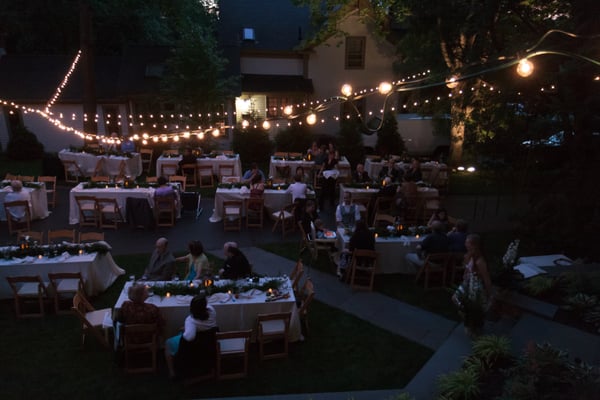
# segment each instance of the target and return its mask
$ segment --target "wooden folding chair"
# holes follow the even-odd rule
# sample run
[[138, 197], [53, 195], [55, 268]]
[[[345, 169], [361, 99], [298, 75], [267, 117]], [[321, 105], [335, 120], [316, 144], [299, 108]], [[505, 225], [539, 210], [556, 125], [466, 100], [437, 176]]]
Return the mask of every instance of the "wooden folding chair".
[[301, 259], [299, 259], [292, 270], [289, 275], [289, 278], [291, 282], [294, 293], [298, 293], [299, 286], [300, 280], [304, 272], [304, 267], [303, 263]]
[[275, 232], [278, 226], [281, 225], [282, 235], [285, 238], [286, 233], [295, 231], [296, 224], [295, 217], [295, 209], [296, 205], [292, 203], [292, 204], [287, 205], [280, 210], [276, 211], [271, 214], [273, 219], [276, 220], [271, 232]]
[[264, 224], [264, 198], [260, 197], [251, 197], [246, 200], [246, 228], [256, 227], [262, 229]]
[[[257, 317], [257, 341], [259, 345], [259, 357], [260, 361], [271, 359], [288, 357], [288, 340], [289, 328], [291, 316], [291, 312], [280, 312], [282, 313], [259, 314]], [[265, 351], [267, 346], [275, 344], [281, 341], [282, 349], [278, 351], [271, 348], [270, 351]]]
[[185, 186], [190, 187], [194, 187], [194, 188], [198, 186], [198, 182], [197, 165], [196, 163], [188, 163], [181, 165], [181, 172], [185, 179]]
[[[39, 275], [34, 276], [12, 276], [6, 277], [6, 279], [13, 292], [13, 296], [15, 301], [15, 312], [17, 318], [32, 317], [39, 317], [44, 316], [45, 312], [44, 307], [44, 303], [48, 295], [47, 291], [48, 283], [44, 282]], [[37, 301], [39, 308], [39, 312], [35, 313], [25, 313], [23, 309], [26, 303], [31, 301]]]
[[31, 241], [37, 242], [37, 243], [42, 245], [43, 241], [44, 232], [36, 231], [20, 231], [18, 234], [18, 241], [21, 241], [26, 239], [27, 238]]
[[173, 227], [175, 224], [176, 215], [176, 211], [175, 200], [173, 196], [156, 196], [154, 199], [154, 205], [155, 225], [158, 227]]
[[226, 163], [228, 164], [219, 164], [218, 175], [218, 181], [222, 181], [223, 177], [228, 177], [235, 176], [234, 172], [235, 170], [234, 164]]
[[46, 192], [48, 196], [48, 204], [54, 208], [56, 205], [56, 176], [38, 176], [38, 181], [44, 183], [45, 185]]
[[76, 242], [75, 229], [60, 229], [58, 230], [48, 230], [47, 236], [48, 244], [59, 243], [65, 241], [72, 243]]
[[74, 297], [77, 292], [85, 293], [83, 277], [80, 272], [62, 272], [60, 273], [48, 273], [48, 276], [52, 290], [54, 299], [54, 307], [57, 314], [61, 312], [60, 305], [64, 301], [64, 295], [71, 295]]
[[377, 264], [377, 260], [378, 256], [376, 251], [363, 249], [356, 249], [353, 251], [349, 274], [349, 283], [352, 289], [363, 289], [372, 291]]
[[93, 196], [75, 196], [75, 200], [77, 204], [78, 208], [79, 218], [79, 226], [91, 226], [98, 227], [98, 215], [96, 203], [96, 198]]
[[300, 301], [300, 305], [298, 310], [298, 314], [302, 323], [304, 327], [305, 333], [307, 335], [309, 334], [308, 311], [310, 305], [315, 295], [314, 285], [310, 277], [305, 280], [305, 281], [303, 286], [299, 293], [299, 296], [296, 298]]
[[[31, 231], [31, 212], [29, 202], [25, 200], [19, 200], [17, 201], [5, 202], [4, 205], [7, 221], [8, 223], [9, 235], [23, 231]], [[15, 217], [18, 216], [23, 215], [23, 217]]]
[[125, 221], [117, 201], [115, 198], [96, 198], [96, 207], [98, 215], [98, 226], [101, 228], [109, 228], [118, 229], [118, 223]]
[[105, 237], [104, 232], [80, 232], [79, 235], [79, 243], [95, 242], [100, 241], [104, 241]]
[[[123, 350], [125, 357], [125, 371], [128, 373], [144, 373], [149, 372], [156, 373], [157, 369], [158, 333], [157, 323], [152, 324], [125, 324], [123, 327]], [[149, 356], [148, 364], [140, 363], [141, 356], [145, 354]]]
[[72, 183], [78, 183], [80, 178], [84, 178], [84, 173], [76, 162], [72, 160], [61, 160], [64, 169], [65, 181]]
[[[108, 329], [104, 325], [105, 320], [111, 320], [107, 321], [112, 325], [112, 309], [108, 308], [97, 310], [90, 304], [82, 293], [76, 293], [73, 299], [73, 304], [72, 311], [80, 320], [82, 324], [82, 346], [85, 345], [85, 339], [87, 334], [92, 334], [107, 350], [111, 349], [108, 336]], [[100, 335], [100, 329], [104, 330], [104, 335]]]
[[[176, 175], [179, 168], [178, 162], [162, 162], [161, 167], [160, 176], [168, 177], [172, 175]], [[157, 173], [158, 175], [158, 170]]]
[[147, 175], [150, 173], [151, 165], [152, 165], [153, 149], [149, 148], [141, 148], [139, 152], [142, 163], [142, 168], [143, 172]]
[[444, 287], [445, 285], [448, 266], [448, 261], [452, 254], [453, 253], [432, 253], [427, 256], [423, 265], [419, 270], [415, 278], [415, 282], [418, 282], [423, 275], [424, 277], [424, 287], [426, 290], [429, 289], [430, 279], [432, 275], [441, 275], [441, 283], [440, 287]]
[[236, 200], [231, 200], [227, 201], [223, 201], [222, 207], [223, 223], [224, 231], [241, 231], [242, 222], [242, 218], [243, 202]]
[[182, 175], [172, 175], [168, 177], [169, 183], [179, 183], [182, 193], [186, 191], [186, 177]]
[[201, 188], [210, 187], [212, 188], [214, 185], [213, 170], [211, 165], [201, 165], [197, 167], [197, 176], [200, 189]]
[[[218, 380], [243, 378], [247, 376], [250, 338], [253, 331], [249, 330], [243, 331], [221, 332], [216, 333], [216, 375]], [[236, 361], [241, 365], [240, 368], [232, 370], [232, 364]]]

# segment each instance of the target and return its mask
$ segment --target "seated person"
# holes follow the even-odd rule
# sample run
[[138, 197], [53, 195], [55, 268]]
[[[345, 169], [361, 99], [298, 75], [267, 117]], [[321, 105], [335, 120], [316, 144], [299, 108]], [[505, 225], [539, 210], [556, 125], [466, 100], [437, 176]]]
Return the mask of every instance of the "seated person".
[[352, 175], [352, 179], [354, 183], [366, 183], [371, 181], [371, 180], [368, 174], [364, 169], [364, 165], [362, 163], [358, 163], [355, 170]]
[[264, 192], [264, 183], [262, 178], [261, 178], [260, 174], [255, 174], [257, 175], [254, 175], [250, 182], [250, 191], [251, 197], [261, 197]]
[[265, 180], [265, 176], [263, 172], [259, 169], [257, 163], [256, 164], [255, 162], [251, 164], [251, 168], [244, 173], [242, 177], [242, 182], [245, 183], [250, 183], [255, 176], [259, 175], [262, 182], [263, 181]]
[[168, 249], [168, 240], [162, 236], [156, 241], [155, 248], [149, 263], [144, 272], [141, 280], [166, 281], [172, 280], [175, 270], [175, 259], [171, 252]]
[[296, 169], [294, 177], [295, 179], [295, 176], [299, 176], [301, 182], [306, 183], [310, 181], [309, 176], [309, 175], [305, 173], [304, 167], [300, 166], [299, 165]]
[[449, 252], [449, 240], [443, 229], [443, 223], [436, 221], [431, 225], [432, 233], [426, 236], [421, 245], [417, 246], [418, 253], [409, 253], [405, 256], [406, 260], [417, 268], [424, 266], [425, 259], [429, 254], [444, 253]]
[[336, 220], [337, 226], [342, 227], [347, 227], [356, 225], [356, 222], [360, 220], [361, 217], [360, 212], [358, 205], [351, 203], [351, 195], [349, 192], [345, 192], [343, 198], [343, 203], [339, 204], [336, 208]]
[[135, 152], [136, 148], [135, 147], [135, 143], [130, 139], [132, 138], [126, 137], [128, 138], [124, 138], [121, 144], [121, 152], [126, 153], [130, 153]]
[[327, 158], [327, 148], [324, 144], [320, 146], [318, 151], [314, 153], [312, 153], [312, 157], [315, 163], [315, 165], [319, 165], [319, 166], [323, 164]]
[[[30, 192], [23, 191], [23, 183], [19, 180], [12, 180], [10, 185], [11, 189], [6, 195], [4, 201], [5, 203], [9, 202], [18, 201], [27, 201], [29, 206], [29, 210], [31, 211], [31, 197]], [[25, 206], [21, 207], [10, 207], [10, 213], [13, 219], [20, 221], [24, 220], [26, 215], [26, 211]]]
[[382, 182], [386, 178], [390, 178], [390, 182], [400, 182], [402, 179], [403, 172], [396, 167], [394, 159], [390, 159], [387, 163], [381, 170], [379, 174], [379, 178]]
[[234, 246], [227, 242], [224, 247], [224, 251], [226, 258], [224, 262], [224, 267], [220, 271], [221, 278], [235, 280], [252, 275], [251, 267], [246, 257], [237, 247], [237, 245]]
[[467, 250], [465, 244], [466, 239], [468, 235], [468, 226], [467, 222], [461, 219], [458, 219], [454, 228], [447, 234], [449, 241], [449, 251], [452, 252], [462, 253], [466, 253]]
[[117, 309], [114, 320], [124, 324], [151, 324], [156, 323], [160, 335], [164, 326], [165, 321], [156, 305], [145, 302], [149, 295], [147, 285], [137, 283], [130, 287], [128, 291], [128, 296], [129, 300], [124, 301], [120, 309]]
[[[216, 318], [216, 312], [214, 308], [207, 304], [206, 294], [199, 294], [193, 298], [190, 304], [190, 315], [187, 316], [184, 322], [184, 328], [183, 332], [168, 339], [165, 344], [165, 356], [171, 380], [176, 377], [176, 373], [174, 359], [178, 354], [181, 341], [191, 342], [195, 340], [198, 332], [202, 332], [218, 328]], [[185, 370], [181, 373], [185, 374]]]
[[198, 241], [191, 241], [188, 245], [189, 252], [187, 255], [174, 259], [178, 262], [186, 262], [187, 268], [184, 279], [187, 281], [201, 279], [202, 276], [209, 274], [209, 262], [203, 248], [202, 242]]
[[438, 208], [431, 216], [428, 222], [427, 226], [431, 229], [433, 222], [437, 221], [441, 222], [443, 226], [443, 231], [448, 232], [450, 227], [450, 223], [449, 218], [447, 212], [445, 208]]
[[155, 189], [154, 196], [157, 197], [162, 197], [160, 196], [166, 197], [171, 196], [175, 199], [175, 191], [172, 186], [168, 184], [168, 180], [164, 176], [160, 176], [157, 180], [158, 187]]
[[416, 182], [422, 181], [422, 172], [420, 167], [420, 163], [416, 158], [412, 158], [411, 165], [408, 170], [406, 170], [404, 174], [406, 180]]
[[340, 257], [337, 273], [338, 277], [342, 278], [345, 276], [346, 270], [349, 267], [352, 256], [352, 252], [356, 249], [375, 250], [375, 239], [374, 232], [369, 230], [365, 221], [357, 221], [355, 229], [350, 239], [348, 249], [344, 249]]
[[[184, 175], [184, 171], [182, 170], [182, 166], [186, 164], [192, 164], [196, 165], [197, 159], [192, 150], [190, 147], [186, 147], [183, 154], [182, 158], [183, 159], [178, 162], [179, 169], [178, 173], [181, 175]], [[187, 168], [186, 171], [188, 170]]]
[[294, 177], [294, 183], [290, 184], [286, 190], [286, 193], [291, 193], [292, 197], [292, 202], [296, 202], [297, 199], [301, 199], [306, 200], [307, 188], [307, 184], [302, 182], [302, 177], [297, 174]]
[[303, 212], [297, 212], [297, 219], [300, 223], [305, 234], [311, 234], [311, 222], [314, 223], [314, 221], [318, 219], [318, 214], [316, 210], [316, 203], [312, 200], [307, 200], [304, 208]]

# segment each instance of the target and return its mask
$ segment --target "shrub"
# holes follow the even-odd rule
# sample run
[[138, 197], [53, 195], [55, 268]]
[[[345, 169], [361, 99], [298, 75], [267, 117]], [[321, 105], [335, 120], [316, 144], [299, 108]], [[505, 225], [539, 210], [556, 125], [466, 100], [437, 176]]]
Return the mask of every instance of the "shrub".
[[398, 132], [398, 126], [396, 118], [394, 114], [386, 111], [382, 125], [377, 134], [378, 135], [377, 144], [377, 150], [379, 154], [384, 155], [390, 154], [401, 155], [406, 152], [406, 148], [404, 142], [401, 136]]
[[233, 133], [232, 147], [235, 152], [239, 154], [244, 163], [250, 163], [255, 162], [259, 164], [268, 164], [272, 152], [273, 144], [270, 140], [267, 133], [263, 130], [258, 128], [250, 128], [243, 130], [235, 129]]
[[40, 159], [43, 157], [44, 149], [43, 144], [39, 142], [35, 134], [30, 131], [25, 127], [22, 126], [15, 129], [7, 145], [7, 155], [9, 159], [16, 160], [25, 160]]
[[286, 152], [301, 152], [303, 153], [311, 146], [314, 136], [306, 125], [300, 125], [294, 124], [286, 129], [279, 132], [274, 139], [276, 150]]
[[447, 399], [462, 399], [466, 400], [478, 398], [480, 392], [479, 383], [479, 374], [472, 369], [460, 369], [449, 374], [443, 375], [439, 378], [438, 387], [442, 398]]
[[358, 122], [354, 119], [344, 120], [343, 119], [339, 133], [338, 147], [340, 156], [345, 156], [353, 166], [364, 159], [364, 150]]

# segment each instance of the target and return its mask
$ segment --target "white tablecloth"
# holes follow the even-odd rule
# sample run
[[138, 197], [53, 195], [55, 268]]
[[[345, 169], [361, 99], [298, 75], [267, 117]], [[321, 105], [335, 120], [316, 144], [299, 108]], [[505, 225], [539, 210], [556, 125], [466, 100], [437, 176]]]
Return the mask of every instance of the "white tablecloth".
[[537, 275], [547, 273], [552, 267], [556, 267], [557, 265], [564, 266], [569, 265], [573, 261], [565, 255], [559, 254], [551, 254], [553, 255], [548, 255], [524, 257], [519, 257], [518, 264], [514, 268], [521, 272], [526, 279]]
[[[297, 167], [302, 166], [304, 169], [306, 174], [310, 173], [315, 164], [315, 161], [301, 160], [296, 160], [296, 161], [285, 159], [287, 160], [276, 159], [276, 156], [271, 156], [269, 170], [269, 177], [278, 177], [276, 167], [290, 166], [290, 177], [293, 177], [295, 173]], [[346, 157], [341, 157], [341, 158], [338, 164], [340, 168], [340, 177], [345, 177], [350, 173], [350, 164]]]
[[31, 262], [23, 262], [19, 260], [0, 260], [0, 298], [12, 298], [13, 293], [5, 278], [8, 276], [31, 276], [40, 275], [43, 281], [49, 282], [48, 273], [71, 272], [81, 272], [84, 280], [86, 295], [91, 296], [95, 296], [107, 289], [116, 280], [119, 275], [123, 275], [125, 271], [116, 265], [110, 253], [103, 254], [95, 253], [86, 254], [71, 256], [61, 256], [49, 259], [44, 257], [41, 259], [33, 258]]
[[[218, 188], [215, 194], [215, 201], [212, 216], [208, 219], [212, 222], [220, 222], [222, 219], [222, 213], [223, 201], [232, 200], [240, 200], [244, 201], [250, 197], [249, 191], [243, 191], [238, 188], [230, 189]], [[287, 205], [292, 203], [292, 198], [291, 193], [286, 193], [285, 190], [265, 189], [263, 195], [265, 208], [271, 213], [281, 209]]]
[[[41, 189], [24, 187], [22, 190], [30, 193], [31, 197], [31, 215], [32, 219], [43, 219], [48, 217], [49, 213], [47, 199], [47, 193], [44, 185]], [[4, 205], [6, 195], [11, 191], [10, 187], [6, 187], [0, 191], [0, 220], [5, 221], [7, 220]]]
[[60, 151], [58, 155], [61, 160], [75, 161], [83, 172], [85, 176], [91, 176], [99, 159], [104, 159], [104, 164], [102, 174], [110, 176], [114, 176], [118, 175], [121, 161], [125, 160], [126, 164], [126, 176], [136, 177], [142, 174], [142, 161], [139, 153], [131, 153], [131, 158], [122, 156], [108, 155], [97, 155], [81, 152], [72, 152], [65, 149]]
[[[423, 178], [423, 182], [434, 184], [431, 180], [431, 177], [435, 177], [441, 174], [440, 179], [447, 180], [448, 169], [446, 164], [442, 164], [435, 162], [425, 162], [421, 163], [421, 167]], [[374, 161], [371, 159], [366, 159], [365, 164], [365, 170], [371, 179], [378, 180], [378, 177], [381, 170], [387, 163], [387, 161]], [[409, 168], [411, 164], [400, 162], [395, 163], [396, 168], [405, 170]]]
[[[235, 298], [224, 293], [214, 295], [208, 299], [209, 304], [216, 309], [218, 327], [221, 332], [256, 329], [256, 319], [258, 314], [285, 312], [293, 312], [290, 324], [289, 341], [298, 341], [301, 337], [301, 326], [293, 291], [289, 289], [290, 298], [265, 303], [265, 293], [257, 294], [250, 298]], [[182, 296], [160, 297], [154, 294], [146, 302], [157, 305], [166, 322], [165, 329], [165, 337], [170, 337], [178, 333], [190, 311], [189, 306], [193, 296]], [[123, 302], [128, 300], [127, 292], [133, 282], [127, 281], [114, 307], [115, 311], [120, 309]], [[165, 282], [148, 282], [149, 285], [161, 285]], [[292, 286], [288, 279], [288, 287]]]
[[[126, 219], [126, 199], [129, 197], [147, 199], [152, 208], [154, 205], [154, 188], [141, 188], [125, 189], [112, 186], [105, 188], [96, 188], [84, 189], [83, 186], [86, 183], [80, 183], [69, 192], [69, 224], [75, 224], [79, 223], [79, 213], [77, 204], [75, 200], [75, 196], [92, 196], [100, 198], [115, 198], [119, 206], [123, 218]], [[181, 207], [181, 201], [177, 200], [178, 209], [177, 212], [177, 217], [180, 217]], [[179, 197], [179, 192], [175, 191], [177, 197]]]
[[[361, 198], [370, 197], [377, 194], [380, 190], [371, 188], [370, 189], [362, 188], [354, 188], [348, 187], [342, 184], [340, 187], [340, 203], [344, 202], [343, 201], [344, 193], [350, 192], [353, 199], [357, 198]], [[436, 198], [440, 195], [438, 189], [429, 187], [418, 187], [417, 190], [418, 195], [425, 199], [430, 198]]]
[[[226, 155], [218, 156], [215, 158], [203, 157], [205, 158], [197, 158], [196, 162], [198, 166], [208, 165], [212, 166], [214, 176], [219, 174], [219, 166], [223, 164], [227, 165], [233, 163], [234, 167], [234, 176], [241, 177], [242, 175], [242, 170], [240, 157], [236, 153], [235, 157], [227, 157]], [[156, 166], [156, 174], [158, 177], [161, 173], [161, 167], [163, 163], [179, 163], [182, 158], [181, 156], [177, 157], [164, 157], [162, 156], [157, 159]]]
[[[392, 274], [396, 273], [409, 274], [416, 274], [415, 267], [405, 260], [405, 254], [412, 252], [416, 252], [416, 247], [423, 241], [423, 236], [418, 237], [414, 236], [403, 236], [399, 237], [376, 237], [375, 249], [378, 254], [377, 269], [376, 274]], [[338, 249], [347, 248], [350, 240], [350, 236], [346, 234], [344, 228], [338, 228], [337, 234], [338, 240]]]

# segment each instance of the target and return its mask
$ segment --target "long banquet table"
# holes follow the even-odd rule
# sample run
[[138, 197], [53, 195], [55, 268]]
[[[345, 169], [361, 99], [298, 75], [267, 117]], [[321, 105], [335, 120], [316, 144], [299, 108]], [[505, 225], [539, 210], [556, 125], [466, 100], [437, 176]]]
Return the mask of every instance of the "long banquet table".
[[[352, 199], [359, 198], [371, 197], [375, 195], [379, 192], [379, 189], [369, 188], [370, 189], [362, 188], [354, 188], [341, 184], [340, 187], [340, 203], [342, 203], [344, 195], [347, 192], [351, 193]], [[432, 198], [439, 198], [439, 193], [438, 189], [429, 187], [417, 187], [417, 194], [425, 200]]]
[[104, 254], [96, 253], [91, 253], [71, 256], [67, 254], [52, 258], [42, 257], [43, 258], [29, 257], [21, 259], [0, 259], [0, 299], [12, 298], [13, 293], [5, 278], [9, 276], [34, 276], [39, 275], [43, 281], [48, 281], [48, 273], [71, 272], [81, 272], [84, 281], [86, 294], [89, 296], [94, 296], [104, 291], [114, 283], [118, 276], [122, 275], [126, 272], [115, 263], [110, 253], [108, 252]]
[[[423, 177], [423, 181], [428, 183], [435, 184], [431, 181], [431, 177], [445, 181], [448, 177], [448, 168], [446, 164], [441, 164], [437, 162], [425, 162], [420, 164]], [[386, 165], [387, 161], [381, 160], [375, 160], [371, 158], [367, 158], [365, 162], [365, 170], [372, 179], [377, 179], [382, 168]], [[397, 168], [405, 170], [409, 168], [410, 164], [402, 162], [394, 163]]]
[[[305, 159], [300, 160], [284, 159], [280, 157], [273, 156], [272, 155], [270, 159], [269, 174], [270, 177], [277, 177], [277, 167], [281, 167], [290, 166], [290, 177], [292, 177], [295, 173], [296, 168], [300, 166], [304, 167], [305, 173], [309, 173], [315, 165], [315, 161], [303, 160]], [[338, 164], [340, 168], [340, 177], [347, 177], [348, 174], [351, 174], [350, 164], [346, 157], [341, 157], [341, 158]]]
[[[417, 245], [422, 242], [424, 236], [418, 236], [383, 237], [378, 236], [375, 242], [375, 249], [378, 254], [377, 266], [376, 273], [381, 274], [393, 274], [397, 273], [406, 274], [416, 274], [415, 267], [405, 260], [405, 255], [411, 252], [416, 252]], [[338, 244], [338, 248], [343, 249], [349, 246], [350, 236], [346, 233], [344, 228], [338, 228], [337, 232]]]
[[[238, 297], [225, 293], [216, 293], [208, 297], [208, 303], [215, 308], [217, 316], [217, 323], [220, 331], [255, 330], [256, 326], [256, 319], [258, 314], [263, 314], [283, 312], [292, 312], [292, 317], [290, 322], [289, 341], [301, 340], [301, 326], [294, 295], [289, 280], [283, 285], [289, 288], [289, 298], [266, 302], [265, 293], [257, 291], [246, 295], [242, 294]], [[167, 338], [178, 333], [190, 311], [189, 307], [193, 297], [189, 295], [175, 295], [168, 297], [161, 297], [157, 295], [153, 295], [145, 301], [157, 306], [165, 320], [165, 334]], [[119, 310], [124, 301], [128, 300], [128, 291], [133, 282], [127, 281], [114, 307], [115, 311]], [[146, 282], [150, 286], [174, 282]], [[216, 284], [230, 282], [226, 280], [215, 282]], [[197, 285], [202, 284], [198, 280]]]
[[119, 174], [120, 163], [125, 160], [126, 166], [125, 176], [137, 177], [140, 176], [143, 170], [141, 157], [139, 153], [131, 153], [131, 157], [112, 155], [96, 155], [84, 152], [74, 152], [64, 149], [59, 152], [58, 156], [62, 160], [75, 161], [85, 176], [91, 176], [99, 159], [104, 159], [104, 164], [102, 174], [110, 176], [115, 176]]
[[[203, 166], [208, 165], [212, 166], [213, 174], [218, 176], [219, 172], [219, 165], [228, 165], [233, 163], [234, 169], [234, 176], [241, 177], [242, 175], [242, 168], [239, 153], [231, 156], [225, 155], [221, 155], [214, 157], [202, 156], [196, 159], [197, 166]], [[156, 174], [157, 176], [161, 174], [161, 168], [164, 163], [178, 163], [182, 160], [182, 156], [170, 157], [160, 156], [156, 162]]]
[[[48, 217], [49, 215], [47, 199], [47, 194], [44, 183], [38, 188], [23, 187], [23, 191], [30, 193], [31, 199], [31, 219], [43, 219]], [[0, 190], [0, 221], [6, 221], [6, 212], [4, 206], [6, 195], [11, 191], [10, 186], [8, 186]]]
[[[126, 203], [128, 197], [146, 199], [152, 209], [154, 205], [154, 188], [143, 188], [139, 187], [133, 188], [123, 188], [113, 185], [106, 185], [106, 187], [92, 188], [87, 189], [83, 186], [87, 183], [80, 183], [69, 192], [69, 224], [75, 224], [79, 223], [79, 213], [78, 206], [75, 200], [75, 196], [93, 196], [99, 198], [115, 198], [119, 206], [123, 218], [125, 219], [127, 214]], [[181, 201], [177, 200], [178, 207], [176, 216], [180, 217], [181, 211]], [[179, 192], [175, 190], [176, 195], [179, 200]]]
[[[225, 188], [218, 188], [216, 191], [213, 212], [209, 220], [212, 222], [220, 222], [222, 219], [222, 213], [223, 201], [232, 200], [239, 200], [244, 201], [250, 197], [249, 189], [233, 188], [229, 189]], [[281, 209], [287, 205], [292, 203], [292, 198], [291, 194], [282, 189], [265, 189], [263, 195], [265, 208], [271, 213]], [[314, 192], [309, 192], [308, 195], [314, 195]]]

